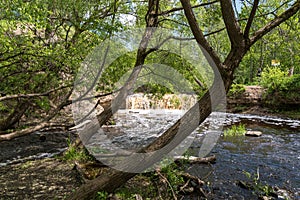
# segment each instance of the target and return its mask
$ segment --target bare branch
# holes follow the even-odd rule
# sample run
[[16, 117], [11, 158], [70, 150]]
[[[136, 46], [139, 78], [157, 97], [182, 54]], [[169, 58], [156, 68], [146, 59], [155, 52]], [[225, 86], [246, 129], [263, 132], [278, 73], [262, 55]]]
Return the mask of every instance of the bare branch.
[[154, 47], [149, 49], [145, 54], [147, 55], [158, 50], [159, 50], [159, 49], [163, 44], [172, 39], [177, 40], [184, 41], [193, 40], [196, 38], [184, 38], [172, 36], [170, 36], [168, 37], [161, 42], [161, 43]]
[[159, 20], [158, 23], [160, 23], [164, 21], [169, 21], [173, 23], [178, 24], [182, 26], [189, 27], [188, 25], [182, 22], [177, 21], [173, 19], [164, 18], [166, 19]]
[[205, 34], [204, 37], [206, 37], [220, 32], [226, 29], [224, 26], [223, 28], [221, 28], [215, 31]]
[[16, 137], [22, 136], [28, 134], [42, 129], [50, 125], [50, 123], [43, 122], [45, 123], [40, 123], [40, 124], [34, 127], [24, 128], [26, 129], [19, 130], [9, 133], [2, 135], [0, 135], [0, 141], [10, 140]]
[[97, 82], [99, 79], [102, 71], [103, 71], [107, 57], [109, 50], [110, 46], [107, 46], [105, 52], [103, 60], [99, 69], [97, 72], [97, 73], [92, 83], [86, 91], [81, 95], [80, 96], [79, 98], [78, 96], [78, 100], [82, 99], [84, 97], [90, 92], [92, 91], [97, 83]]

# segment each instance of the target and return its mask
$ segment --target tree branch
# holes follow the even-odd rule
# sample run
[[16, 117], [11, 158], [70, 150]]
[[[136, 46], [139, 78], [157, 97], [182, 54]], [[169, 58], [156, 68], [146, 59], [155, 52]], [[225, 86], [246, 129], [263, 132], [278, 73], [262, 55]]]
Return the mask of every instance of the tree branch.
[[246, 25], [244, 33], [244, 37], [247, 38], [249, 37], [250, 29], [254, 19], [256, 12], [258, 8], [259, 0], [254, 0], [254, 2], [249, 18]]
[[22, 52], [19, 52], [16, 54], [9, 56], [5, 58], [1, 58], [0, 61], [1, 62], [6, 61], [10, 59], [14, 58], [20, 55], [23, 55], [24, 53], [24, 51], [20, 51]]
[[158, 23], [160, 23], [164, 21], [171, 21], [169, 22], [174, 23], [182, 26], [189, 27], [188, 25], [182, 22], [180, 22], [176, 20], [172, 19], [165, 18], [163, 19], [158, 21]]
[[0, 141], [10, 140], [16, 137], [22, 136], [40, 130], [44, 128], [53, 126], [55, 124], [48, 121], [55, 117], [60, 110], [64, 107], [65, 107], [66, 103], [71, 95], [73, 90], [72, 88], [65, 97], [64, 101], [51, 112], [50, 113], [50, 114], [40, 121], [37, 126], [25, 128], [26, 129], [19, 130], [2, 135], [0, 135]]
[[169, 36], [156, 46], [152, 48], [151, 48], [147, 51], [144, 53], [147, 55], [158, 50], [159, 50], [159, 49], [163, 44], [172, 39], [177, 40], [184, 41], [193, 40], [196, 38], [184, 38], [172, 36]]
[[222, 15], [227, 31], [231, 44], [231, 45], [236, 46], [238, 46], [242, 44], [243, 38], [242, 32], [240, 28], [239, 24], [235, 17], [234, 11], [232, 5], [231, 0], [220, 0], [221, 4], [221, 7]]
[[1, 97], [0, 98], [0, 102], [6, 100], [21, 98], [30, 98], [44, 96], [48, 96], [49, 94], [62, 89], [71, 87], [72, 86], [74, 85], [72, 84], [73, 85], [60, 86], [62, 87], [55, 88], [43, 93], [39, 93], [27, 94], [21, 94], [9, 95]]
[[273, 29], [282, 23], [287, 20], [298, 12], [300, 8], [300, 0], [297, 0], [293, 6], [271, 21], [254, 33], [253, 37], [250, 38], [250, 45], [252, 45], [258, 40], [261, 38]]
[[222, 28], [221, 28], [215, 31], [205, 34], [204, 37], [206, 37], [220, 32], [226, 29], [224, 28], [226, 27]]
[[[254, 19], [267, 16], [268, 15], [272, 15], [270, 14], [274, 15], [275, 11], [276, 12], [281, 8], [289, 2], [284, 2], [284, 3], [280, 5], [280, 6], [269, 12], [260, 14], [255, 16]], [[240, 21], [238, 22], [247, 20], [250, 18], [241, 18], [237, 20]]]
[[184, 11], [192, 32], [195, 37], [196, 41], [209, 53], [214, 62], [217, 66], [220, 71], [222, 71], [222, 63], [216, 52], [213, 49], [205, 38], [204, 34], [203, 33], [198, 24], [194, 14], [190, 3], [189, 0], [181, 0], [181, 3], [184, 9]]
[[[164, 11], [158, 14], [160, 16], [166, 15], [171, 13], [174, 12], [179, 11], [185, 9], [182, 7], [176, 7], [178, 8], [174, 8], [170, 10]], [[194, 6], [192, 6], [192, 8], [196, 8], [209, 5], [216, 3], [220, 2], [218, 1], [220, 0], [215, 0], [215, 1], [204, 3], [199, 4]]]

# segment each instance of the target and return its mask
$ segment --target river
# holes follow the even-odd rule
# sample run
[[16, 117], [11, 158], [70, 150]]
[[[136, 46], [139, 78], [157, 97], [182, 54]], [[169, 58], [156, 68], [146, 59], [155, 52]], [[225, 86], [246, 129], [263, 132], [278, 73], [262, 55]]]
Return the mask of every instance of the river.
[[[209, 165], [196, 165], [188, 166], [187, 170], [192, 173], [209, 182], [205, 192], [216, 194], [220, 199], [254, 199], [253, 191], [243, 189], [239, 184], [239, 181], [250, 181], [245, 174], [249, 173], [253, 175], [258, 172], [262, 183], [277, 187], [285, 191], [290, 198], [295, 199], [300, 199], [300, 121], [284, 118], [242, 114], [213, 113], [193, 134], [194, 140], [190, 148], [191, 152], [197, 155], [202, 146], [203, 139], [210, 133], [211, 129], [216, 129], [234, 124], [243, 123], [248, 130], [258, 130], [264, 134], [260, 137], [249, 137], [243, 136], [227, 138], [222, 135], [222, 131], [218, 136], [218, 140], [211, 150], [210, 155], [213, 154], [217, 156], [217, 160], [215, 164]], [[105, 127], [106, 130], [119, 132], [116, 134], [112, 134], [109, 138], [112, 143], [123, 148], [132, 149], [140, 148], [153, 140], [161, 134], [164, 130], [178, 119], [183, 113], [176, 111], [168, 111], [159, 114], [155, 113], [143, 113], [138, 110], [125, 113], [119, 113], [115, 125]], [[67, 147], [67, 140], [76, 138], [76, 133], [72, 132], [65, 133], [57, 132], [36, 132], [36, 133], [9, 141], [0, 142], [0, 166], [10, 165], [19, 162], [47, 157], [52, 157], [64, 151]], [[47, 140], [41, 140], [41, 135], [45, 136]]]

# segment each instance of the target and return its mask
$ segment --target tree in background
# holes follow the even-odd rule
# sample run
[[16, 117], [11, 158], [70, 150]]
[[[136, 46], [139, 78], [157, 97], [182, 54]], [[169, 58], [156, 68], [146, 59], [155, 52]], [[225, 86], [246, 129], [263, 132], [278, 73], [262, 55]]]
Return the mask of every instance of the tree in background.
[[[205, 93], [193, 107], [179, 120], [169, 129], [158, 138], [139, 152], [153, 152], [152, 156], [148, 158], [143, 158], [140, 162], [136, 163], [136, 167], [142, 169], [146, 169], [154, 163], [160, 160], [165, 155], [158, 155], [154, 151], [160, 149], [169, 143], [175, 136], [178, 133], [181, 138], [185, 138], [201, 123], [209, 116], [215, 106], [219, 104], [226, 94], [226, 92], [220, 92], [220, 87], [225, 86], [225, 91], [228, 91], [234, 79], [234, 73], [237, 68], [246, 54], [253, 45], [259, 41], [268, 33], [290, 18], [298, 12], [300, 7], [300, 1], [291, 1], [286, 9], [281, 10], [274, 16], [258, 26], [253, 25], [259, 15], [259, 0], [254, 0], [253, 4], [249, 4], [249, 11], [246, 17], [244, 24], [240, 23], [237, 17], [239, 13], [234, 11], [234, 4], [229, 0], [223, 0], [207, 3], [191, 2], [187, 0], [181, 0], [182, 7], [176, 7], [166, 11], [160, 8], [160, 0], [152, 0], [148, 2], [148, 11], [145, 18], [148, 26], [149, 15], [155, 22], [168, 21], [177, 24], [183, 24], [182, 30], [186, 30], [183, 26], [188, 25], [195, 39], [209, 55], [208, 59], [210, 59], [213, 69], [220, 72], [221, 76], [215, 76], [214, 82], [209, 91]], [[103, 190], [108, 192], [112, 192], [117, 188], [125, 183], [125, 182], [136, 174], [133, 173], [111, 170], [111, 173], [102, 175], [91, 181], [81, 186], [74, 194], [71, 199], [89, 199], [96, 195], [97, 191]], [[202, 27], [207, 24], [203, 21], [199, 20], [200, 17], [196, 14], [199, 9], [217, 9], [216, 15], [212, 15], [209, 17], [218, 17], [224, 24], [230, 46], [223, 59], [207, 39], [206, 29]], [[111, 108], [108, 107], [103, 113], [98, 116], [99, 124], [103, 124], [112, 114]], [[142, 48], [138, 50], [136, 61], [140, 61], [146, 58], [145, 49]], [[176, 13], [183, 10], [185, 18], [179, 17], [175, 14], [171, 17], [164, 18], [164, 14]], [[134, 73], [139, 70], [139, 66], [135, 64]], [[178, 132], [179, 126], [183, 129], [179, 134]], [[197, 123], [192, 122], [199, 116]], [[134, 76], [129, 77], [129, 83]], [[143, 37], [142, 41], [147, 38]], [[163, 19], [159, 18], [163, 15]]]
[[[227, 92], [220, 92], [220, 87], [225, 86], [225, 90], [228, 91], [236, 75], [240, 82], [251, 82], [254, 76], [249, 74], [258, 68], [256, 61], [261, 66], [278, 56], [285, 67], [291, 67], [290, 60], [295, 66], [295, 73], [298, 73], [298, 50], [297, 40], [290, 39], [297, 36], [300, 0], [291, 0], [280, 4], [276, 1], [263, 1], [255, 0], [246, 3], [239, 9], [235, 1], [228, 0], [212, 1], [161, 1], [157, 0], [120, 2], [116, 0], [96, 1], [77, 1], [69, 0], [60, 2], [43, 0], [34, 2], [22, 1], [3, 1], [0, 10], [0, 43], [0, 90], [1, 94], [0, 101], [0, 140], [7, 140], [45, 128], [56, 126], [70, 121], [54, 121], [55, 117], [62, 114], [63, 109], [73, 101], [70, 97], [72, 92], [74, 79], [80, 64], [92, 49], [104, 40], [122, 29], [128, 29], [132, 26], [141, 27], [146, 27], [141, 45], [133, 59], [129, 59], [134, 73], [129, 77], [129, 82], [137, 76], [142, 65], [150, 58], [158, 58], [142, 44], [147, 42], [147, 34], [151, 37], [152, 31], [148, 27], [163, 27], [177, 30], [181, 38], [188, 39], [194, 39], [201, 45], [213, 65], [213, 70], [220, 72], [221, 76], [216, 76], [210, 89], [205, 93], [201, 93], [198, 103], [191, 108], [181, 119], [151, 144], [139, 151], [144, 152], [151, 152], [163, 147], [177, 134], [179, 125], [186, 131], [180, 132], [180, 137], [185, 138], [201, 123], [207, 118], [214, 108], [225, 96]], [[89, 199], [101, 190], [111, 192], [123, 184], [136, 174], [111, 170], [112, 174], [101, 176], [85, 184], [74, 194], [73, 199]], [[137, 167], [146, 168], [161, 159], [163, 155], [154, 155], [150, 158], [146, 158], [143, 162], [137, 163]], [[278, 46], [273, 47], [267, 42], [276, 40], [276, 45], [283, 45], [282, 40], [292, 42], [286, 47], [291, 54], [284, 52], [279, 53], [275, 50]], [[98, 117], [100, 124], [104, 124], [114, 113], [108, 105]], [[179, 59], [174, 56], [164, 60], [170, 63]], [[121, 92], [117, 94], [126, 98], [126, 93]], [[182, 65], [181, 68], [190, 66]]]
[[80, 64], [93, 47], [97, 45], [113, 32], [121, 28], [120, 18], [117, 12], [119, 8], [124, 11], [127, 9], [117, 1], [101, 1], [101, 5], [98, 1], [65, 1], [61, 2], [53, 1], [2, 1], [0, 11], [0, 39], [1, 43], [0, 50], [0, 89], [1, 93], [0, 102], [0, 110], [1, 114], [0, 121], [0, 140], [6, 140], [38, 130], [43, 128], [67, 126], [73, 125], [67, 120], [60, 121], [54, 120], [57, 115], [62, 114], [63, 108], [71, 103], [70, 96], [72, 92], [73, 84], [75, 75]]
[[[291, 69], [294, 69], [294, 73], [297, 74], [300, 72], [299, 42], [299, 12], [286, 21], [285, 23], [281, 24], [275, 28], [266, 35], [250, 49], [247, 53], [236, 73], [236, 78], [235, 82], [241, 84], [257, 84], [257, 74], [267, 67], [276, 67], [287, 72]], [[258, 10], [258, 15], [253, 23], [253, 27], [259, 27], [261, 23], [265, 23], [269, 20], [279, 15], [283, 10], [288, 8], [293, 1], [287, 1], [280, 3], [276, 1], [268, 1], [266, 2], [262, 2]], [[246, 21], [242, 19], [247, 17], [247, 14], [251, 8], [249, 4], [244, 2], [245, 6], [242, 8], [239, 16], [242, 24], [246, 24]]]

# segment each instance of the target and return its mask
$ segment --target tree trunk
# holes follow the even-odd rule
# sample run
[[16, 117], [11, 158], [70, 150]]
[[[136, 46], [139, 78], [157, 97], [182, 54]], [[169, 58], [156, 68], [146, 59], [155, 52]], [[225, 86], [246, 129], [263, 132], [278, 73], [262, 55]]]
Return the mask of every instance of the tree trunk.
[[[187, 111], [183, 117], [179, 120], [170, 128], [162, 135], [157, 139], [146, 147], [137, 152], [142, 153], [147, 153], [154, 152], [146, 157], [141, 157], [141, 161], [137, 162], [132, 170], [141, 171], [145, 170], [152, 166], [153, 164], [158, 162], [166, 155], [176, 147], [184, 139], [193, 131], [209, 116], [212, 111], [225, 97], [225, 92], [222, 92], [223, 83], [221, 78], [216, 80], [211, 88], [191, 109]], [[116, 189], [123, 185], [131, 178], [137, 174], [119, 171], [113, 169], [109, 169], [110, 173], [101, 175], [95, 179], [90, 181], [83, 185], [74, 193], [70, 199], [74, 200], [85, 199], [90, 199], [94, 198], [98, 191], [103, 191], [112, 192]], [[130, 162], [130, 158], [125, 160], [123, 165], [126, 165], [126, 162]], [[163, 147], [163, 151], [156, 151], [162, 149]], [[211, 99], [212, 96], [215, 99]], [[195, 117], [199, 115], [199, 118]]]
[[0, 131], [4, 131], [8, 129], [13, 128], [14, 125], [19, 122], [21, 118], [25, 112], [28, 108], [29, 107], [29, 103], [25, 100], [19, 100], [16, 105], [13, 112], [6, 118], [2, 121], [0, 123]]
[[[205, 93], [203, 97], [178, 121], [157, 139], [146, 147], [140, 150], [138, 153], [146, 153], [153, 152], [149, 156], [141, 157], [139, 162], [135, 162], [134, 170], [140, 171], [148, 169], [155, 163], [159, 161], [183, 140], [207, 118], [215, 107], [222, 102], [233, 81], [233, 72], [238, 66], [245, 54], [254, 43], [264, 35], [297, 12], [300, 6], [300, 1], [297, 1], [292, 7], [262, 28], [256, 32], [252, 38], [243, 35], [235, 18], [232, 6], [230, 0], [221, 0], [221, 7], [223, 17], [232, 46], [232, 49], [223, 63], [214, 51], [205, 38], [197, 23], [190, 4], [189, 0], [181, 0], [187, 19], [194, 36], [197, 41], [206, 51], [208, 61], [211, 65], [215, 73], [215, 79], [213, 84], [209, 91]], [[95, 197], [98, 191], [106, 191], [110, 193], [127, 182], [131, 178], [136, 174], [110, 169], [107, 174], [103, 174], [95, 179], [90, 181], [83, 185], [74, 193], [70, 199], [91, 199]], [[112, 110], [109, 108], [103, 112], [102, 117], [108, 117], [112, 115]], [[158, 1], [149, 1], [149, 5], [157, 5]], [[100, 125], [107, 119], [103, 119], [99, 115]], [[87, 134], [85, 139], [91, 138], [92, 131]], [[96, 128], [91, 123], [91, 129]], [[249, 22], [249, 26], [251, 26], [252, 18]], [[151, 13], [150, 8], [147, 14]], [[126, 165], [126, 159], [123, 164]], [[137, 57], [137, 61], [141, 58]], [[157, 151], [163, 149], [163, 151]], [[217, 73], [219, 70], [220, 74]]]

